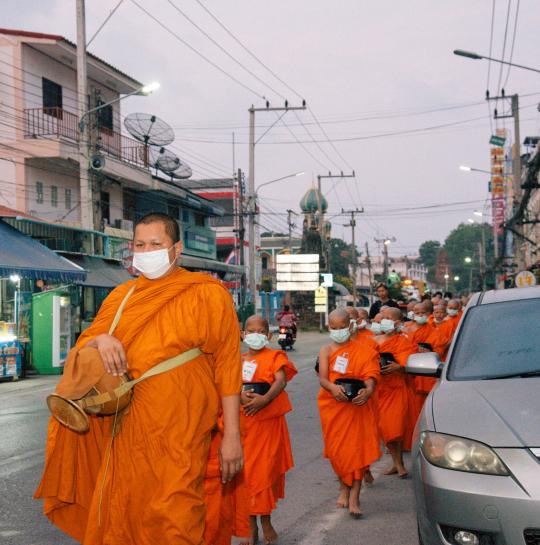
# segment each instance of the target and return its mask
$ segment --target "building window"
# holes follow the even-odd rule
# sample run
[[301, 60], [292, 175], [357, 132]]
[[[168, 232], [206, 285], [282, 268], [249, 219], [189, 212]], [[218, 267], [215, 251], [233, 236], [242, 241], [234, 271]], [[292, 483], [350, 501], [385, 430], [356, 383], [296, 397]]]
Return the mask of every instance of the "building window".
[[195, 213], [194, 216], [194, 222], [196, 226], [201, 227], [205, 227], [206, 225], [206, 219], [204, 215], [199, 213]]
[[100, 194], [101, 214], [102, 220], [106, 220], [107, 224], [110, 224], [110, 193], [103, 191], [101, 191]]
[[103, 106], [97, 111], [97, 116], [99, 128], [101, 130], [105, 129], [107, 133], [113, 131], [113, 112], [112, 105], [102, 106], [106, 103], [101, 100], [97, 100], [97, 107]]
[[43, 204], [44, 200], [44, 189], [43, 182], [37, 181], [36, 184], [36, 202], [39, 204]]
[[62, 118], [62, 110], [63, 106], [62, 93], [62, 86], [46, 78], [42, 78], [42, 91], [43, 95], [42, 99], [44, 113], [60, 119]]
[[262, 256], [262, 268], [263, 270], [267, 270], [268, 268], [268, 256]]
[[72, 208], [71, 193], [71, 189], [67, 188], [65, 190], [65, 206], [66, 210], [70, 210]]
[[168, 200], [167, 205], [167, 214], [174, 218], [178, 220], [180, 217], [180, 209], [178, 205]]
[[185, 209], [183, 209], [182, 212], [182, 222], [185, 224], [189, 224], [189, 211]]
[[51, 186], [51, 206], [53, 207], [57, 207], [58, 205], [58, 190], [57, 186]]

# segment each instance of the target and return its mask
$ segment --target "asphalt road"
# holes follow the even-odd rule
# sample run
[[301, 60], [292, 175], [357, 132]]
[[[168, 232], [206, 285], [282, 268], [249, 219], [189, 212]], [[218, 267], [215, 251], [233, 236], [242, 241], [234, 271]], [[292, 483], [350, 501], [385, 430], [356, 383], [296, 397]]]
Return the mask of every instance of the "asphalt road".
[[[273, 518], [280, 536], [279, 545], [417, 545], [414, 505], [411, 482], [383, 476], [382, 472], [388, 461], [386, 456], [372, 467], [376, 480], [374, 485], [363, 490], [361, 500], [365, 517], [360, 520], [351, 520], [346, 511], [335, 508], [338, 485], [328, 462], [322, 458], [322, 443], [316, 401], [319, 383], [312, 367], [318, 350], [328, 337], [315, 333], [300, 333], [295, 350], [288, 355], [300, 372], [287, 387], [295, 410], [288, 415], [288, 420], [296, 466], [287, 474], [286, 499], [279, 504]], [[0, 383], [0, 543], [4, 545], [71, 545], [75, 543], [53, 527], [41, 513], [41, 503], [31, 499], [41, 474], [48, 414], [44, 401], [46, 394], [52, 390], [57, 379], [53, 377], [39, 377], [13, 383]]]

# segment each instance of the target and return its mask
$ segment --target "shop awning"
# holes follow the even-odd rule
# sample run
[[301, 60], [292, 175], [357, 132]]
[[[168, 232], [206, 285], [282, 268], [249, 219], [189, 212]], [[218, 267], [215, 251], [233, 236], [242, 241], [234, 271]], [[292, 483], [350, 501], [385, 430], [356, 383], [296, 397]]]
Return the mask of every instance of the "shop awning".
[[86, 270], [87, 274], [86, 279], [77, 283], [84, 286], [111, 289], [129, 280], [134, 278], [125, 268], [123, 264], [116, 260], [84, 255], [74, 254], [64, 254], [69, 261]]
[[23, 278], [41, 279], [59, 283], [67, 282], [85, 281], [86, 275], [84, 269], [62, 257], [30, 237], [23, 234], [0, 219], [0, 276], [5, 277], [16, 274]]
[[190, 269], [205, 270], [205, 271], [227, 273], [241, 275], [244, 269], [242, 266], [229, 264], [213, 260], [182, 254], [181, 253], [179, 260], [178, 259], [180, 266]]

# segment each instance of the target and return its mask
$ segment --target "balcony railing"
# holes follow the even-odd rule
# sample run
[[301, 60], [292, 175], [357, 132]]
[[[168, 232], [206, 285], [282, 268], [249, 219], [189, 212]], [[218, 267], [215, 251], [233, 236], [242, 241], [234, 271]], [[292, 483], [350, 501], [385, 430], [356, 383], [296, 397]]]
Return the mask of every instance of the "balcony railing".
[[[24, 118], [25, 122], [24, 133], [26, 138], [63, 138], [75, 142], [79, 142], [79, 125], [78, 116], [61, 108], [31, 108], [24, 111]], [[144, 168], [148, 169], [148, 155], [143, 144], [133, 139], [106, 128], [99, 128], [97, 145], [105, 153], [122, 161]]]

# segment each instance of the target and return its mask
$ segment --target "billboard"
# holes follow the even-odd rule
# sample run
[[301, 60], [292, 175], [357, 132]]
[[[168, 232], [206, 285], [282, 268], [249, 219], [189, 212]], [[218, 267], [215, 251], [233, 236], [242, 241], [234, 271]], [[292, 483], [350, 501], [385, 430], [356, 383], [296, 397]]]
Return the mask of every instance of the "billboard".
[[278, 291], [315, 291], [319, 286], [319, 264], [320, 258], [319, 254], [278, 254], [276, 257], [276, 287]]

